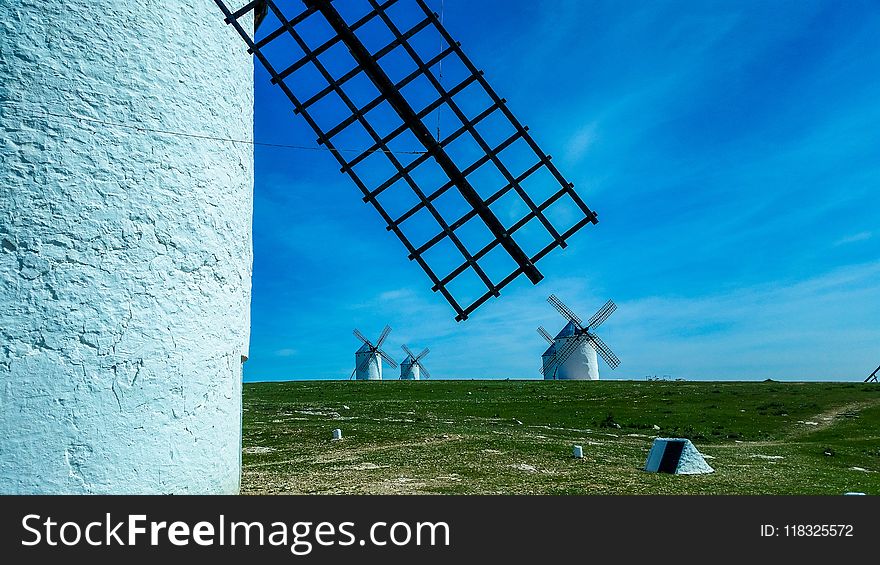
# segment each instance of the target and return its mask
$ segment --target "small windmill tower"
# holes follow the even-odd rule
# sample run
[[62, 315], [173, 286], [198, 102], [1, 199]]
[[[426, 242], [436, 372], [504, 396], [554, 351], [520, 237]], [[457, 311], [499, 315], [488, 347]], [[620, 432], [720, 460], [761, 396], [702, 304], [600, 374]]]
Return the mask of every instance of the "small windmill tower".
[[397, 363], [387, 354], [380, 348], [391, 332], [391, 327], [386, 325], [374, 346], [359, 330], [355, 329], [353, 334], [364, 343], [355, 353], [355, 368], [349, 380], [356, 377], [356, 380], [382, 380], [382, 358], [393, 368], [397, 368]]
[[401, 364], [401, 380], [421, 380], [422, 374], [426, 379], [430, 378], [430, 374], [422, 364], [422, 360], [429, 354], [429, 349], [425, 348], [420, 354], [416, 355], [405, 345], [401, 347], [407, 354], [406, 358]]
[[[555, 352], [547, 351], [542, 358], [542, 373], [545, 379], [566, 380], [599, 380], [597, 352], [613, 370], [621, 363], [611, 350], [595, 333], [595, 329], [603, 323], [617, 308], [613, 301], [609, 300], [586, 324], [555, 296], [551, 295], [547, 300], [569, 321], [553, 340], [551, 348], [555, 348]], [[546, 339], [549, 335], [542, 327], [538, 330]]]

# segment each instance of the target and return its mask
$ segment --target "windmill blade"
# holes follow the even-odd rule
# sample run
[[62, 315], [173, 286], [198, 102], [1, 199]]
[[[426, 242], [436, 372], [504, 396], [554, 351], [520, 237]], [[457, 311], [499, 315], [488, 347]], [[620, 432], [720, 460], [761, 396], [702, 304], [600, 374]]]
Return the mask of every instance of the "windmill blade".
[[[393, 232], [433, 282], [433, 292], [439, 292], [455, 310], [457, 321], [463, 321], [490, 298], [500, 296], [500, 290], [523, 274], [535, 285], [544, 278], [535, 263], [557, 248], [566, 248], [568, 239], [589, 224], [598, 224], [598, 216], [588, 207], [515, 116], [451, 35], [425, 0], [411, 1], [421, 14], [404, 22], [392, 12], [397, 0], [361, 0], [372, 9], [355, 23], [341, 14], [343, 2], [330, 0], [303, 0], [298, 2], [271, 0], [214, 0], [225, 19], [244, 41], [247, 48], [318, 137], [318, 143], [332, 155]], [[467, 247], [443, 220], [442, 231], [419, 246], [399, 226], [425, 209], [437, 216], [432, 201], [448, 190], [459, 193], [467, 205], [466, 214], [455, 222], [462, 225], [474, 218], [492, 234], [491, 247]], [[508, 184], [496, 195], [515, 195], [530, 212], [516, 221], [502, 222], [490, 206], [495, 194], [489, 200], [469, 174], [480, 167], [475, 162], [467, 168], [446, 145], [461, 134], [473, 137], [481, 150], [466, 161], [479, 157], [480, 164], [491, 160]], [[432, 112], [451, 112], [463, 119], [457, 96], [462, 91], [493, 103], [477, 116], [470, 116], [456, 132], [435, 136], [424, 119]], [[377, 196], [403, 179], [409, 187], [407, 193], [418, 197], [418, 203], [398, 210], [386, 209]], [[506, 277], [499, 273], [490, 278], [480, 260], [495, 246], [517, 265]], [[524, 251], [516, 229], [533, 221], [542, 226], [546, 247]], [[373, 144], [349, 156], [342, 149], [354, 123], [368, 132]], [[457, 288], [460, 275], [474, 272], [486, 287], [464, 301], [465, 296], [455, 297], [449, 287]], [[563, 197], [576, 215], [565, 220], [567, 230], [558, 229], [544, 212]], [[426, 161], [436, 168], [442, 187], [427, 194], [438, 182], [419, 186], [410, 173]], [[441, 85], [436, 70], [448, 56], [466, 72], [454, 84]], [[270, 19], [282, 24], [258, 39], [247, 28], [252, 13], [266, 26], [260, 15], [267, 6]], [[418, 68], [398, 83], [399, 66], [382, 57], [388, 52], [406, 52]], [[444, 255], [429, 251], [442, 241], [444, 247], [454, 244], [467, 260], [449, 273]], [[539, 173], [555, 180], [542, 197], [528, 195], [523, 182]], [[379, 23], [393, 40], [380, 50], [374, 40], [366, 42], [361, 27]], [[350, 71], [341, 77], [327, 68], [334, 69], [333, 56], [322, 57], [335, 46], [347, 51]], [[503, 130], [516, 132], [504, 141], [488, 138], [475, 127], [501, 120]], [[360, 89], [347, 81], [356, 75], [361, 79], [351, 83], [366, 84], [379, 96], [364, 105]], [[434, 84], [428, 99], [420, 88], [417, 97], [412, 97], [405, 86], [414, 81]], [[348, 110], [330, 120], [326, 102], [341, 99]], [[318, 25], [333, 32], [331, 37], [318, 45], [308, 27]], [[306, 88], [297, 71], [304, 69], [324, 77]], [[389, 147], [410, 146], [409, 139], [416, 143], [408, 153], [419, 157], [400, 158]], [[441, 40], [438, 54], [434, 40], [427, 52], [419, 39], [427, 32]], [[530, 148], [524, 156], [518, 149], [508, 165], [504, 149], [513, 144]], [[445, 278], [436, 277], [442, 266], [427, 259], [432, 255], [444, 263]], [[374, 117], [369, 110], [380, 104], [389, 111]], [[384, 171], [362, 176], [360, 163], [370, 163], [367, 170]], [[373, 164], [373, 156], [385, 157], [380, 170]], [[388, 112], [394, 113], [402, 125], [386, 121]], [[536, 163], [520, 174], [523, 163]]]
[[581, 334], [568, 339], [566, 343], [557, 351], [554, 360], [557, 366], [563, 364], [571, 355], [571, 354], [587, 340], [587, 336], [585, 334]]
[[349, 379], [347, 380], [352, 380], [355, 376], [357, 371], [357, 367], [356, 367], [351, 374]]
[[607, 320], [613, 312], [617, 309], [617, 305], [610, 299], [588, 322], [587, 327], [593, 329], [599, 326]]
[[254, 10], [254, 32], [256, 32], [265, 18], [268, 12], [268, 6], [264, 0], [260, 0], [257, 4]]
[[620, 361], [607, 345], [597, 336], [593, 334], [588, 334], [590, 342], [600, 355], [611, 368], [615, 369], [620, 365]]
[[409, 349], [407, 345], [403, 344], [405, 345], [402, 345], [402, 349], [407, 353], [408, 357], [414, 360], [416, 359], [416, 358], [413, 352]]
[[554, 343], [554, 340], [552, 336], [543, 326], [539, 326], [537, 329], [538, 333], [551, 345], [555, 344]]
[[355, 329], [353, 333], [359, 339], [365, 343], [370, 349], [374, 349], [375, 348], [371, 342], [357, 329]]
[[392, 330], [390, 326], [386, 325], [381, 334], [376, 344], [375, 348], [380, 348]]
[[418, 365], [420, 370], [420, 374], [424, 376], [427, 379], [431, 378], [431, 376], [427, 369], [420, 363]]
[[419, 355], [414, 358], [415, 362], [417, 362], [426, 357], [430, 351], [429, 348], [425, 348]]
[[385, 352], [383, 350], [377, 349], [376, 351], [388, 364], [392, 368], [398, 368], [398, 363]]
[[583, 323], [578, 316], [577, 316], [563, 303], [555, 295], [551, 294], [548, 298], [548, 302], [556, 308], [562, 316], [574, 323], [579, 329], [583, 329]]

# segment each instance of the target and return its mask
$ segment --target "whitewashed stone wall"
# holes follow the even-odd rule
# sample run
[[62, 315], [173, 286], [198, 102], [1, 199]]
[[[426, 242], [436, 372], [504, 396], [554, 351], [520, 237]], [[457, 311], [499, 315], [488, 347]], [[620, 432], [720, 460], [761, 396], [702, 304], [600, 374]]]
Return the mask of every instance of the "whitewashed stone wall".
[[382, 360], [380, 356], [371, 352], [365, 344], [355, 353], [356, 375], [356, 380], [382, 380]]
[[400, 366], [401, 370], [400, 380], [420, 380], [420, 366], [407, 361], [403, 361]]
[[[556, 379], [561, 380], [599, 380], [598, 362], [596, 350], [584, 340], [556, 370]], [[564, 341], [559, 340], [558, 349], [565, 348]]]
[[158, 134], [45, 115], [54, 114], [246, 140], [253, 139], [253, 64], [241, 41], [211, 0], [3, 0], [0, 4], [0, 382], [0, 493], [235, 493], [239, 490], [241, 427], [241, 357], [248, 354], [253, 170], [253, 146]]

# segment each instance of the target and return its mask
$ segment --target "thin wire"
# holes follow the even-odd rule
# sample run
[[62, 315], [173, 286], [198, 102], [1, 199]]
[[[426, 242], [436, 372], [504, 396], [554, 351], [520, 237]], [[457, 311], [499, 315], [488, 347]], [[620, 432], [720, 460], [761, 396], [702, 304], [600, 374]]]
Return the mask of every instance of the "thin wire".
[[[437, 141], [441, 141], [441, 124], [442, 106], [437, 109]], [[443, 58], [441, 58], [438, 65], [438, 82], [442, 87], [443, 83]], [[445, 15], [445, 0], [440, 0], [440, 23], [443, 27]], [[444, 39], [441, 33], [440, 42], [439, 53], [442, 53], [444, 49]]]
[[[33, 117], [48, 118], [58, 118], [132, 130], [144, 133], [154, 133], [194, 139], [207, 140], [243, 144], [262, 147], [312, 151], [334, 151], [328, 148], [320, 147], [270, 143], [220, 137], [202, 134], [144, 127], [139, 125], [125, 124], [80, 116], [60, 114], [41, 109], [42, 114], [34, 113]], [[378, 149], [369, 152], [376, 153], [411, 155], [423, 155], [425, 151], [394, 151]], [[364, 153], [366, 150], [334, 148], [335, 152]], [[16, 104], [12, 100], [6, 104]]]

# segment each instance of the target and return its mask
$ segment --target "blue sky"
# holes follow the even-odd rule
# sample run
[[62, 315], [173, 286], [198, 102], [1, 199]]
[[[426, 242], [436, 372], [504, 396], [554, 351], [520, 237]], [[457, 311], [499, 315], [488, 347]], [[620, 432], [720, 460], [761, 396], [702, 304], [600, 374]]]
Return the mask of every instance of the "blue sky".
[[[557, 250], [538, 264], [546, 279], [534, 288], [523, 276], [464, 323], [455, 323], [452, 311], [396, 239], [327, 152], [257, 147], [251, 356], [245, 367], [246, 381], [349, 378], [358, 343], [351, 333], [354, 327], [373, 337], [390, 323], [389, 353], [402, 359], [401, 343], [433, 351], [424, 362], [435, 378], [537, 378], [544, 342], [534, 330], [540, 323], [555, 333], [564, 323], [545, 300], [554, 292], [586, 318], [610, 297], [620, 306], [599, 333], [623, 361], [616, 371], [600, 366], [602, 378], [643, 378], [649, 374], [691, 379], [861, 380], [880, 363], [880, 52], [880, 4], [871, 1], [597, 2], [582, 0], [446, 0], [445, 24], [585, 200], [600, 215], [600, 223], [578, 232], [565, 251]], [[260, 69], [256, 75], [256, 139], [263, 142], [314, 146], [314, 134]], [[413, 0], [400, 0], [400, 19], [416, 14]]]

